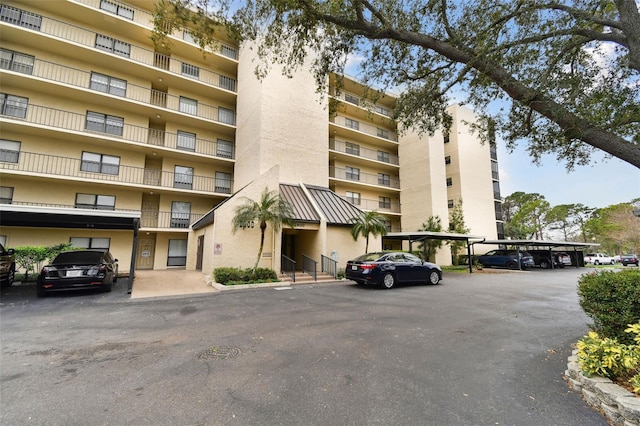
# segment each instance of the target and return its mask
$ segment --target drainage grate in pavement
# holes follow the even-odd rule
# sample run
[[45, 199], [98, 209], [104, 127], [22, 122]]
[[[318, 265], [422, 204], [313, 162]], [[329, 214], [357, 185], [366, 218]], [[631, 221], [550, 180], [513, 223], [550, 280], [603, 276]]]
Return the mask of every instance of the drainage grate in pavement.
[[235, 347], [219, 346], [214, 346], [197, 354], [196, 358], [203, 361], [205, 360], [220, 359], [228, 359], [233, 358], [238, 356], [241, 352], [240, 348]]

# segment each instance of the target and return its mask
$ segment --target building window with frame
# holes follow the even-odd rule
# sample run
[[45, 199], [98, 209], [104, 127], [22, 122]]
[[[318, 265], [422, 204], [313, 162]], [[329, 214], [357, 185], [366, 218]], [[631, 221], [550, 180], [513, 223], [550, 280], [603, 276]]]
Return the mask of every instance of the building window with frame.
[[387, 116], [389, 116], [389, 110], [388, 108], [377, 105], [375, 107], [375, 112], [382, 115]]
[[218, 139], [216, 145], [216, 156], [224, 158], [233, 158], [233, 142], [225, 140]]
[[21, 146], [21, 142], [17, 141], [8, 140], [0, 139], [0, 162], [13, 163], [18, 163], [20, 154]]
[[451, 187], [453, 185], [452, 180], [452, 178], [446, 178], [446, 185], [447, 187]]
[[359, 105], [359, 99], [358, 97], [354, 95], [349, 93], [345, 93], [345, 101], [349, 103], [353, 104], [357, 106]]
[[14, 189], [13, 187], [0, 186], [0, 204], [12, 204]]
[[187, 229], [190, 225], [191, 203], [189, 202], [173, 201], [171, 211], [171, 219], [170, 228], [178, 228]]
[[220, 107], [218, 109], [218, 121], [227, 124], [234, 125], [235, 123], [235, 116], [234, 111], [231, 110], [226, 108]]
[[194, 152], [196, 147], [196, 135], [197, 134], [178, 130], [177, 133], [177, 149]]
[[390, 209], [391, 209], [391, 198], [389, 197], [383, 196], [379, 196], [379, 208]]
[[390, 161], [390, 154], [387, 152], [378, 150], [377, 153], [377, 160], [381, 162], [389, 163]]
[[32, 75], [35, 61], [35, 57], [33, 56], [20, 53], [4, 49], [0, 49], [0, 68], [25, 74]]
[[124, 118], [90, 111], [88, 111], [86, 117], [86, 130], [94, 131], [114, 135], [123, 136]]
[[355, 120], [349, 118], [345, 118], [345, 126], [347, 127], [355, 130], [359, 130], [359, 122]]
[[26, 116], [28, 105], [28, 98], [11, 95], [3, 93], [0, 93], [0, 114], [18, 118], [26, 118]]
[[100, 5], [100, 9], [101, 9], [119, 16], [125, 18], [129, 20], [134, 20], [134, 10], [125, 6], [106, 0], [101, 0]]
[[389, 186], [390, 186], [390, 175], [382, 173], [378, 173], [378, 185]]
[[236, 80], [233, 78], [222, 75], [220, 75], [219, 78], [219, 87], [223, 88], [227, 90], [235, 92], [236, 90]]
[[447, 165], [451, 164], [451, 156], [445, 156], [445, 164]]
[[179, 103], [179, 111], [185, 113], [192, 115], [197, 115], [198, 101], [187, 97], [180, 96]]
[[187, 239], [169, 239], [168, 252], [167, 262], [167, 266], [186, 266], [187, 248]]
[[200, 68], [197, 66], [183, 62], [181, 67], [182, 69], [182, 75], [185, 76], [192, 78], [199, 79], [199, 74]]
[[81, 237], [71, 237], [70, 242], [74, 248], [94, 249], [109, 250], [110, 246], [110, 238], [103, 238]]
[[389, 130], [380, 128], [377, 128], [377, 136], [382, 138], [389, 139], [390, 139], [390, 134]]
[[115, 156], [106, 155], [88, 152], [82, 152], [81, 171], [107, 174], [114, 175], [119, 175], [119, 170], [120, 158]]
[[453, 208], [454, 206], [454, 201], [453, 199], [449, 199], [448, 202], [448, 208]]
[[387, 232], [392, 232], [392, 227], [391, 220], [387, 218], [384, 218], [382, 221]]
[[131, 45], [128, 43], [106, 36], [99, 34], [96, 35], [95, 47], [102, 50], [121, 56], [130, 57]]
[[349, 180], [353, 180], [358, 181], [360, 180], [360, 169], [358, 168], [348, 166], [346, 167], [345, 168], [345, 178]]
[[123, 97], [126, 95], [127, 81], [98, 73], [92, 71], [90, 79], [90, 88], [97, 91]]
[[357, 144], [349, 142], [345, 142], [345, 153], [358, 156], [360, 155], [360, 146]]
[[223, 172], [215, 172], [215, 192], [231, 194], [231, 184], [232, 180], [231, 178], [231, 174]]
[[116, 198], [115, 196], [105, 195], [91, 194], [77, 193], [76, 195], [75, 208], [79, 208], [99, 210], [115, 210], [115, 204]]
[[23, 27], [38, 31], [40, 31], [42, 22], [42, 16], [6, 5], [0, 5], [0, 21], [6, 22]]
[[450, 137], [448, 133], [443, 135], [445, 145], [446, 144], [450, 142]]
[[193, 185], [194, 169], [191, 167], [177, 166], [177, 164], [174, 168], [174, 188], [193, 189]]
[[346, 200], [352, 204], [357, 206], [361, 204], [361, 194], [356, 192], [354, 192], [346, 191]]

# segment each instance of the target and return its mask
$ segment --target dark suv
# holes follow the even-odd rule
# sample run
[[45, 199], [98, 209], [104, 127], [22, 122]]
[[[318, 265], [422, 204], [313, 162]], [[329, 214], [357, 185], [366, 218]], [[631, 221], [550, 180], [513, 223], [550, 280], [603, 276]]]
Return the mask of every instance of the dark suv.
[[[505, 267], [511, 269], [518, 269], [518, 252], [514, 250], [497, 249], [499, 250], [493, 250], [485, 254], [478, 257], [478, 263], [485, 267]], [[534, 267], [535, 265], [532, 255], [526, 251], [520, 251], [520, 265], [521, 269], [525, 269], [528, 267]]]
[[566, 264], [571, 265], [570, 257], [566, 253], [562, 252], [551, 252], [548, 250], [529, 250], [529, 253], [532, 255], [535, 265], [543, 269], [547, 269], [551, 268], [551, 258], [553, 258], [553, 268], [564, 268]]
[[15, 263], [14, 249], [9, 249], [5, 250], [4, 246], [0, 243], [0, 287], [5, 288], [9, 287], [13, 284], [15, 277], [15, 272], [16, 268]]
[[620, 262], [624, 265], [622, 266], [632, 265], [639, 266], [640, 261], [638, 255], [634, 254], [628, 254], [626, 255], [621, 255], [620, 258]]

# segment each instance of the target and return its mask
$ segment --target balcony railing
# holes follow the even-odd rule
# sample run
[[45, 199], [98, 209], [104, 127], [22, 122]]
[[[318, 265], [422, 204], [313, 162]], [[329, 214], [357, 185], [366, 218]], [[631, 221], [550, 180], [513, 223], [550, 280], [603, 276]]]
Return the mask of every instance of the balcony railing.
[[399, 179], [390, 177], [381, 178], [378, 174], [361, 173], [355, 174], [352, 172], [347, 172], [346, 169], [334, 167], [329, 167], [329, 177], [353, 182], [371, 185], [382, 186], [396, 189], [400, 189], [400, 184]]
[[344, 200], [363, 210], [375, 210], [380, 212], [399, 213], [401, 211], [399, 202], [383, 202], [379, 200], [370, 199], [366, 199], [354, 200], [345, 196], [341, 196]]
[[[235, 125], [235, 114], [227, 109], [220, 110], [220, 108], [198, 102], [196, 108], [188, 108], [181, 103], [181, 97], [164, 92], [124, 82], [124, 88], [119, 88], [123, 93], [122, 98], [143, 103], [164, 109], [196, 116], [208, 120]], [[35, 60], [33, 68], [23, 67], [16, 71], [55, 82], [95, 91], [99, 93], [111, 94], [105, 84], [105, 91], [92, 88], [91, 73], [62, 65], [41, 60]], [[2, 68], [14, 71], [13, 67], [8, 61], [2, 63]]]
[[347, 145], [347, 142], [331, 138], [329, 141], [329, 148], [338, 152], [344, 153], [357, 156], [363, 158], [376, 161], [397, 165], [399, 164], [398, 156], [385, 151], [375, 150], [363, 147], [359, 147], [356, 149]]
[[[48, 35], [94, 49], [106, 54], [110, 54], [109, 52], [96, 47], [96, 39], [98, 33], [61, 21], [44, 16], [43, 15], [39, 31], [44, 34]], [[167, 59], [166, 66], [162, 66], [157, 61], [156, 52], [144, 48], [136, 45], [131, 45], [128, 54], [113, 54], [113, 56], [121, 58], [125, 57], [132, 61], [145, 65], [161, 69], [177, 75], [183, 75], [183, 65], [188, 67], [193, 65], [165, 56]], [[236, 90], [235, 80], [231, 86], [229, 82], [230, 77], [224, 76], [206, 69], [200, 68], [197, 76], [192, 75], [186, 76], [203, 83], [235, 92]], [[230, 51], [229, 46], [223, 45], [218, 53], [222, 54], [226, 52]], [[226, 46], [226, 50], [222, 48]]]
[[363, 108], [375, 113], [388, 117], [393, 117], [393, 109], [381, 104], [376, 104], [372, 102], [368, 99], [352, 93], [351, 92], [343, 91], [336, 95], [336, 86], [329, 86], [329, 93], [335, 98], [340, 100]]
[[354, 120], [347, 122], [347, 118], [343, 116], [337, 115], [330, 118], [330, 121], [340, 126], [383, 139], [395, 142], [398, 140], [396, 132], [391, 131], [387, 129], [379, 127], [362, 122]]
[[[10, 162], [4, 161], [0, 162], [0, 170], [6, 170], [26, 172], [32, 175], [53, 176], [60, 176], [64, 178], [73, 178], [103, 183], [108, 182], [119, 184], [137, 185], [149, 187], [174, 188], [183, 189], [214, 194], [218, 193], [227, 194], [232, 193], [232, 180], [198, 175], [188, 175], [155, 169], [109, 164], [107, 168], [103, 169], [109, 173], [103, 173], [83, 170], [89, 162], [78, 159], [30, 152], [19, 152], [17, 162]], [[100, 164], [91, 163], [91, 169], [99, 168]], [[3, 154], [2, 159], [11, 157]]]
[[[87, 115], [30, 104], [27, 108], [26, 115], [21, 121], [36, 125], [76, 132], [83, 132], [88, 134], [120, 139], [125, 141], [164, 147], [167, 148], [181, 150], [228, 159], [234, 159], [234, 146], [227, 141], [221, 142], [198, 138], [192, 141], [186, 146], [180, 141], [177, 134], [169, 133], [159, 129], [123, 124], [120, 134], [98, 132], [87, 129]], [[2, 115], [2, 117], [15, 118], [11, 116]]]

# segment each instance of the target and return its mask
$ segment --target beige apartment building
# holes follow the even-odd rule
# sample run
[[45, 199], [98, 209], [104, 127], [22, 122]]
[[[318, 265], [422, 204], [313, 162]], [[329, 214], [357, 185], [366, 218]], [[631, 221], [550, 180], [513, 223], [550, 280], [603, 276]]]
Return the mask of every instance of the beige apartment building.
[[[463, 199], [465, 218], [471, 233], [493, 239], [501, 236], [500, 196], [495, 147], [480, 144], [467, 125], [475, 119], [471, 110], [453, 105], [454, 126], [450, 134], [420, 135], [399, 129], [393, 115], [395, 96], [385, 93], [374, 102], [366, 100], [363, 86], [348, 77], [339, 89], [334, 78], [329, 83], [329, 93], [319, 96], [311, 73], [302, 69], [291, 79], [274, 72], [260, 82], [254, 77], [252, 50], [240, 47], [221, 35], [216, 48], [203, 54], [186, 30], [170, 35], [171, 45], [159, 50], [152, 44], [152, 1], [81, 0], [3, 1], [0, 5], [1, 72], [0, 77], [0, 242], [8, 246], [49, 245], [70, 242], [79, 247], [108, 249], [119, 259], [120, 270], [186, 268], [210, 273], [217, 266], [252, 266], [257, 253], [260, 231], [254, 223], [232, 235], [231, 217], [244, 198], [257, 199], [264, 189], [276, 190], [295, 207], [296, 228], [268, 232], [260, 265], [278, 270], [293, 261], [297, 270], [314, 261], [320, 269], [341, 267], [350, 258], [364, 252], [364, 240], [353, 241], [350, 235], [350, 220], [364, 210], [375, 210], [385, 215], [389, 232], [417, 230], [431, 215], [440, 215], [445, 226], [452, 203]], [[382, 248], [380, 238], [369, 242], [369, 251]], [[436, 260], [446, 265], [450, 263], [445, 249]]]

